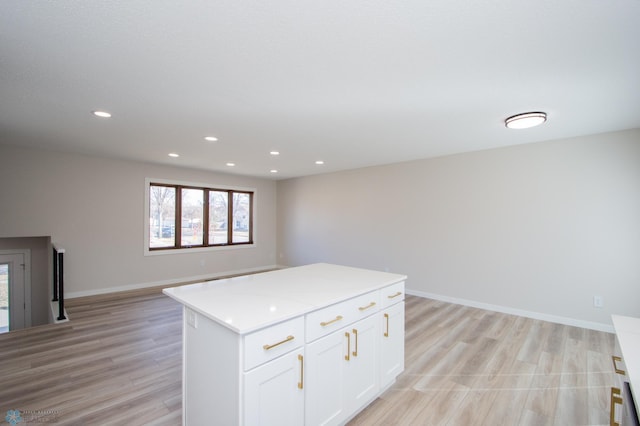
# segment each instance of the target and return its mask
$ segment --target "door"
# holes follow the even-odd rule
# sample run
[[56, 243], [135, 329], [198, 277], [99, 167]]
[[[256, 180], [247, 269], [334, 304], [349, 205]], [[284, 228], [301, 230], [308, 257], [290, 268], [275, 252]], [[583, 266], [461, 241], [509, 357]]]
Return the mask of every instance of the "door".
[[384, 388], [392, 384], [400, 373], [404, 371], [404, 301], [383, 309], [380, 314], [382, 319], [381, 342], [381, 388]]
[[347, 365], [347, 378], [344, 383], [346, 389], [345, 393], [348, 405], [346, 411], [350, 414], [357, 411], [377, 395], [379, 388], [379, 342], [378, 340], [379, 320], [377, 315], [373, 315], [357, 322], [351, 326], [352, 351], [350, 361]]
[[25, 277], [25, 255], [22, 253], [13, 253], [9, 254], [0, 254], [0, 332], [6, 332], [23, 328], [30, 325], [27, 316]]
[[304, 352], [302, 348], [268, 362], [245, 373], [244, 424], [249, 425], [274, 426], [298, 426], [304, 424]]
[[379, 368], [378, 339], [379, 324], [377, 314], [368, 317], [307, 345], [307, 354], [308, 368], [305, 407], [306, 424], [315, 425], [338, 425], [360, 409], [376, 395], [379, 389], [378, 374]]
[[347, 363], [351, 356], [350, 334], [347, 327], [314, 341], [307, 345], [306, 351], [307, 357], [306, 375], [305, 414], [305, 425], [338, 425], [346, 418], [344, 385]]

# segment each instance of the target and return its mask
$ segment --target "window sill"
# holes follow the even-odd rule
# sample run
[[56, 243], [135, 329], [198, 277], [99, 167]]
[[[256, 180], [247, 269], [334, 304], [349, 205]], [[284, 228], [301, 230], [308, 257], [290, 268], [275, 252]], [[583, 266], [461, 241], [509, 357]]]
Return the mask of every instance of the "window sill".
[[256, 242], [251, 244], [226, 245], [224, 246], [198, 247], [189, 248], [173, 249], [150, 250], [148, 247], [145, 247], [144, 252], [144, 256], [168, 255], [196, 253], [209, 252], [243, 249], [254, 248], [256, 247]]

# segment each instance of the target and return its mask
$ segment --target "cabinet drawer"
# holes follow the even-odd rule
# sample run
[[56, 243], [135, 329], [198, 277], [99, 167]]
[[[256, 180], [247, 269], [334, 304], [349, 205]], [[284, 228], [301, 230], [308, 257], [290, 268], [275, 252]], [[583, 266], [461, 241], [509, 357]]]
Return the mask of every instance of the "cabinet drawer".
[[379, 311], [380, 305], [380, 291], [375, 291], [330, 306], [308, 314], [306, 316], [306, 341], [310, 342], [352, 323], [360, 319]]
[[384, 288], [380, 290], [381, 294], [381, 299], [382, 308], [392, 305], [405, 299], [405, 285], [404, 281]]
[[301, 347], [305, 343], [304, 332], [304, 317], [299, 317], [249, 334], [244, 337], [244, 371], [249, 370], [263, 363], [276, 358], [294, 349]]

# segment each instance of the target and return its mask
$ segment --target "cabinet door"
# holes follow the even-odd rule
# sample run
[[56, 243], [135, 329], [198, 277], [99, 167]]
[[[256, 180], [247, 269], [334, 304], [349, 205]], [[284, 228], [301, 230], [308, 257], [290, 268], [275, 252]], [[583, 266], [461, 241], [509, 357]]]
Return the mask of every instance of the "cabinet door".
[[350, 356], [348, 350], [350, 336], [346, 327], [307, 345], [306, 352], [305, 417], [306, 425], [331, 425], [338, 424], [346, 418], [344, 403], [344, 385], [346, 366], [347, 362], [345, 357]]
[[345, 397], [347, 416], [355, 413], [376, 396], [379, 389], [379, 320], [377, 315], [373, 315], [365, 319], [359, 321], [348, 328], [351, 335], [351, 356], [346, 366]]
[[377, 315], [372, 315], [349, 326], [341, 329], [308, 345], [306, 350], [308, 367], [305, 409], [306, 425], [333, 425], [342, 424], [347, 418], [360, 410], [377, 395], [379, 388], [379, 323]]
[[296, 426], [304, 424], [304, 394], [305, 390], [304, 375], [304, 351], [300, 349], [292, 352], [258, 367], [244, 374], [245, 395], [244, 400], [244, 425], [281, 426], [287, 425]]
[[382, 320], [380, 333], [381, 337], [381, 381], [380, 385], [383, 389], [391, 384], [404, 369], [404, 301], [386, 308], [378, 314]]

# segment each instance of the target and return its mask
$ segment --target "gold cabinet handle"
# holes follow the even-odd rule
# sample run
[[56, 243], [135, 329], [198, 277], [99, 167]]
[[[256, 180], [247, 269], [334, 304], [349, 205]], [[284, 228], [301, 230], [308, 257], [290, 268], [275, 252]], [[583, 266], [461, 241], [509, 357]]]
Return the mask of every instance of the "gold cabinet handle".
[[334, 318], [334, 319], [327, 322], [322, 322], [319, 324], [323, 327], [327, 326], [328, 325], [332, 324], [343, 319], [343, 317], [339, 315]]
[[376, 302], [370, 302], [368, 305], [361, 307], [357, 308], [361, 311], [364, 311], [376, 305]]
[[616, 422], [615, 417], [615, 406], [624, 404], [621, 397], [621, 389], [613, 387], [611, 388], [610, 411], [610, 426], [620, 426], [620, 423]]
[[347, 353], [345, 356], [345, 360], [348, 361], [350, 360], [350, 336], [349, 332], [345, 332], [345, 336], [347, 339]]
[[300, 360], [300, 380], [298, 383], [298, 389], [303, 389], [304, 375], [304, 362], [303, 355], [299, 354], [298, 357], [299, 362]]
[[283, 340], [274, 344], [269, 345], [269, 344], [264, 345], [263, 348], [266, 351], [285, 343], [290, 341], [294, 340], [294, 336], [290, 335]]
[[389, 337], [389, 314], [385, 313], [384, 316], [386, 323], [386, 330], [384, 333], [384, 337]]
[[612, 360], [614, 368], [614, 371], [618, 374], [622, 375], [626, 375], [626, 373], [625, 371], [618, 368], [617, 366], [617, 362], [621, 362], [622, 360], [622, 358], [618, 356], [612, 356]]
[[353, 356], [356, 357], [358, 356], [358, 333], [357, 329], [353, 329], [352, 331], [355, 337], [355, 349], [352, 353]]
[[402, 292], [398, 291], [398, 292], [392, 295], [386, 296], [390, 299], [392, 299], [401, 295], [402, 295]]

